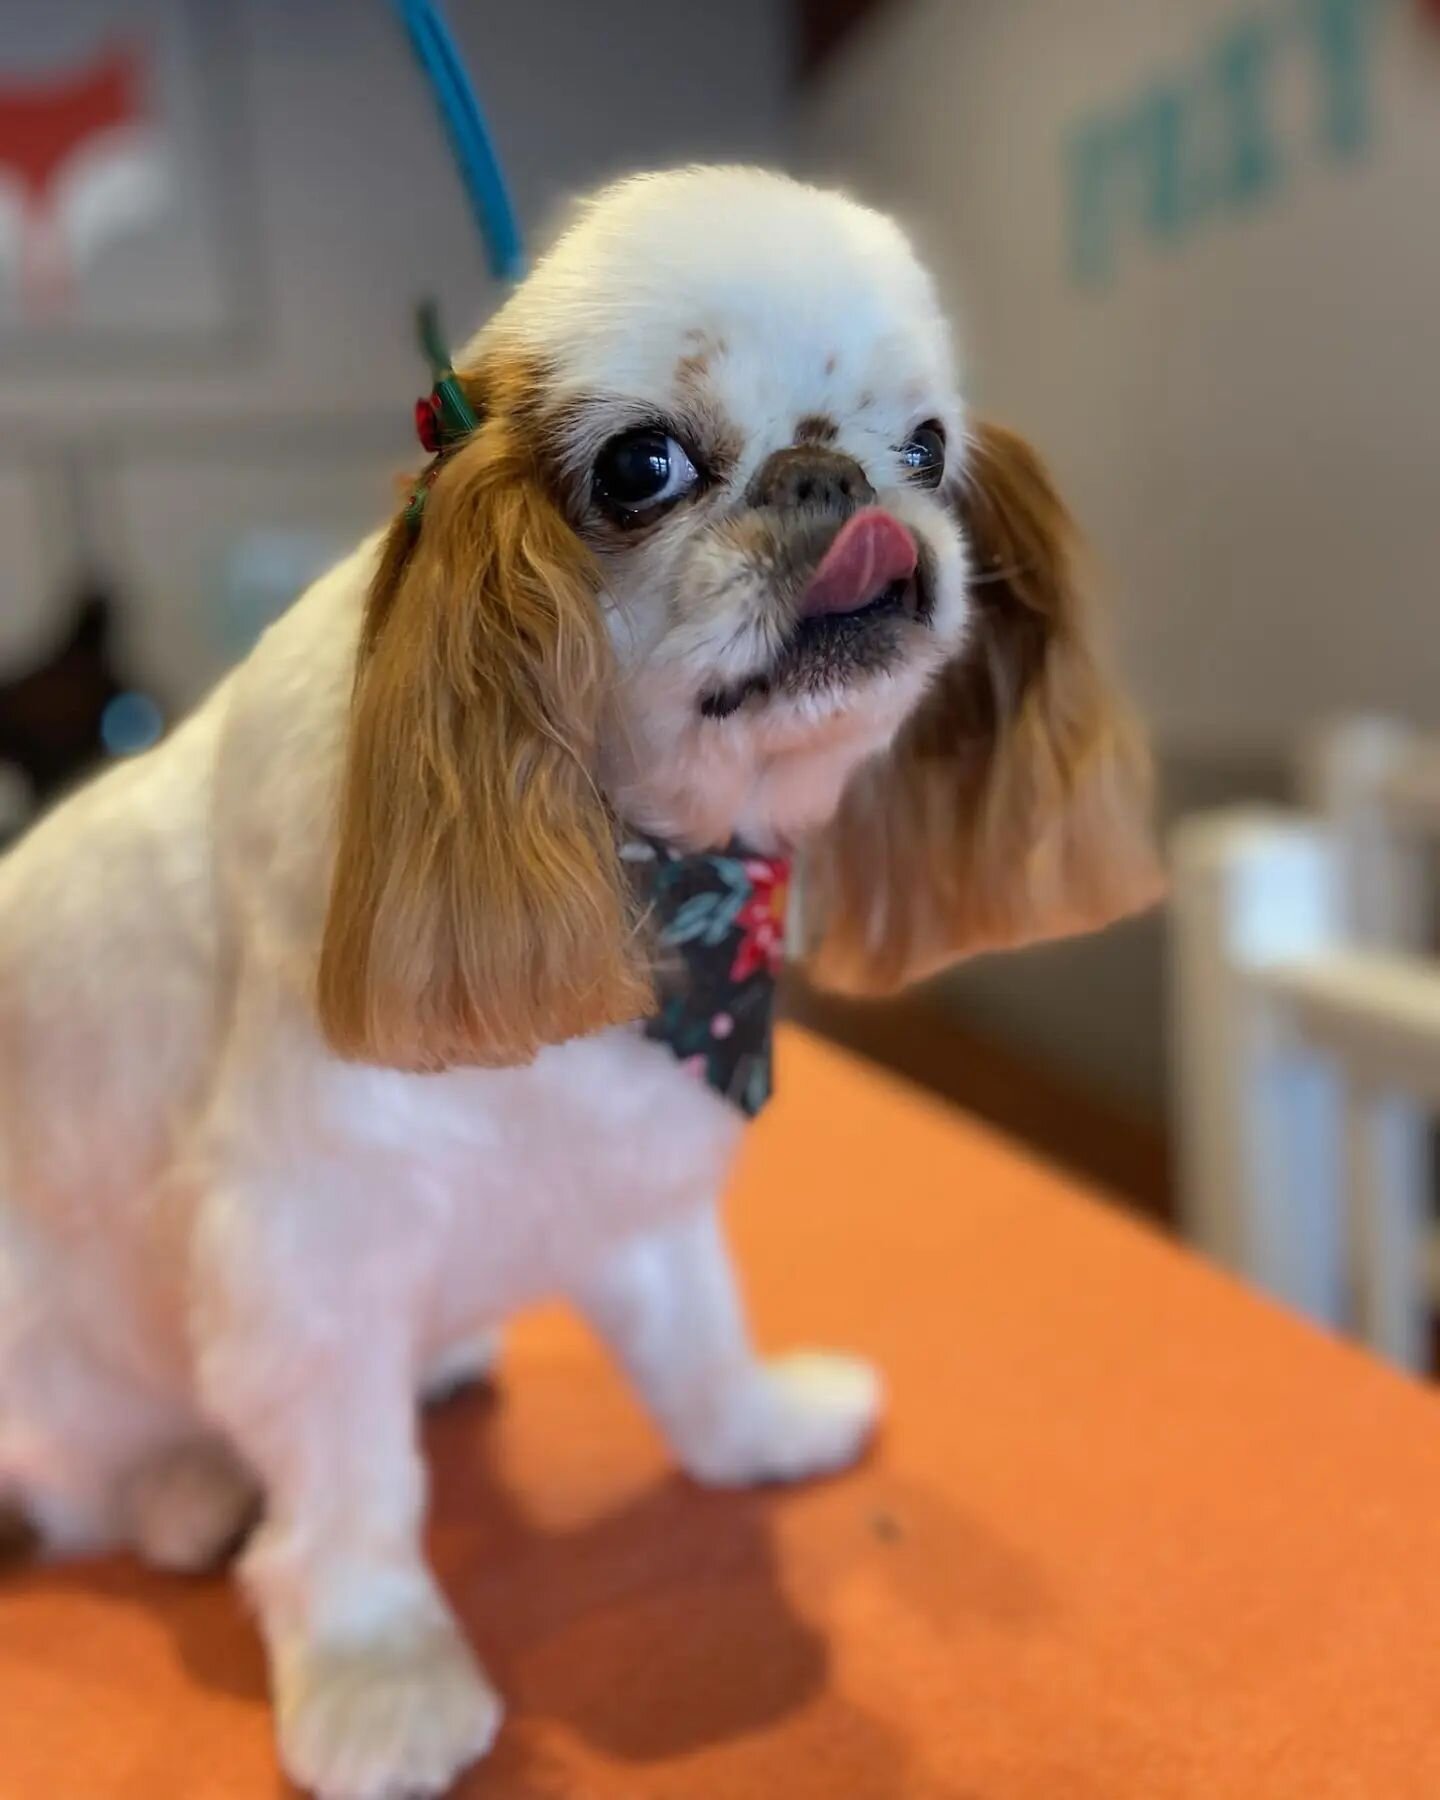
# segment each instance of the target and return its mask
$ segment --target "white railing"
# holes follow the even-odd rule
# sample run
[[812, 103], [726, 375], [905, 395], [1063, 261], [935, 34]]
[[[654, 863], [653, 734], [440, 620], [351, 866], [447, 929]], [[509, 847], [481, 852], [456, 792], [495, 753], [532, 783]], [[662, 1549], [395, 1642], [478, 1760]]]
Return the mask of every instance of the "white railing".
[[1190, 820], [1175, 835], [1172, 1011], [1182, 1219], [1189, 1237], [1215, 1259], [1319, 1320], [1355, 1330], [1380, 1352], [1410, 1369], [1428, 1366], [1434, 1250], [1428, 1120], [1440, 1111], [1440, 962], [1430, 952], [1434, 906], [1427, 850], [1440, 841], [1440, 746], [1385, 722], [1361, 719], [1323, 733], [1304, 761], [1309, 814], [1243, 808]]

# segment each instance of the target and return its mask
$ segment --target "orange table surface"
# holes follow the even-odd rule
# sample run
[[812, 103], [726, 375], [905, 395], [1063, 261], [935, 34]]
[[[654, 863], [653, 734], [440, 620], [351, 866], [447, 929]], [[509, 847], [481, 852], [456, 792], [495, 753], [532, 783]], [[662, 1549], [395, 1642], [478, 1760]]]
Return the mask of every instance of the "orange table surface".
[[[495, 1756], [460, 1786], [465, 1800], [897, 1800], [1433, 1800], [1440, 1795], [1440, 1408], [1431, 1394], [1250, 1296], [975, 1125], [792, 1030], [780, 1046], [781, 1096], [749, 1138], [735, 1192], [732, 1221], [762, 1341], [855, 1347], [883, 1366], [891, 1399], [884, 1437], [860, 1470], [801, 1490], [709, 1496], [676, 1476], [621, 1384], [576, 1324], [555, 1310], [518, 1323], [496, 1397], [458, 1400], [433, 1419], [433, 1552], [447, 1588], [511, 1706]], [[25, 1573], [0, 1587], [0, 1797], [13, 1800], [216, 1800], [281, 1794], [254, 1629], [225, 1579], [163, 1579], [118, 1561]]]

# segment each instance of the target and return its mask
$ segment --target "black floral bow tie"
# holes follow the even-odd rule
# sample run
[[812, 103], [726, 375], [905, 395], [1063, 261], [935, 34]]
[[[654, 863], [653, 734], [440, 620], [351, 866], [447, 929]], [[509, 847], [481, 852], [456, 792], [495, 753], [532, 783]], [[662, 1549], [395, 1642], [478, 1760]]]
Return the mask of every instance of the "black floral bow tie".
[[737, 841], [716, 852], [684, 853], [648, 836], [634, 836], [621, 849], [636, 892], [646, 906], [657, 953], [658, 1010], [644, 1026], [647, 1038], [667, 1045], [681, 1064], [749, 1116], [757, 1115], [772, 1093], [772, 1037], [777, 978], [784, 959], [786, 910], [790, 885], [790, 859], [757, 854]]

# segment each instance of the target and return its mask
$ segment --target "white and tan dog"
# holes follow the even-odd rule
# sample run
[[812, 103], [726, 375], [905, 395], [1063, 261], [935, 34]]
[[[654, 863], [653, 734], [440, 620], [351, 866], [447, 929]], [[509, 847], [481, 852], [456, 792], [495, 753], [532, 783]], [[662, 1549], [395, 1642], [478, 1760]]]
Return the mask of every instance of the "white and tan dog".
[[1074, 589], [1063, 509], [1019, 440], [966, 420], [933, 287], [896, 225], [843, 197], [750, 169], [699, 169], [630, 180], [600, 195], [459, 360], [480, 427], [440, 462], [418, 528], [401, 519], [318, 582], [182, 728], [152, 753], [108, 773], [42, 823], [0, 865], [0, 1489], [59, 1549], [120, 1540], [171, 1566], [209, 1560], [262, 1508], [241, 1568], [267, 1642], [286, 1768], [329, 1800], [436, 1793], [492, 1740], [501, 1710], [422, 1561], [417, 1399], [512, 1309], [547, 1293], [571, 1295], [614, 1349], [684, 1468], [709, 1484], [797, 1478], [853, 1459], [876, 1421], [876, 1376], [841, 1356], [755, 1357], [715, 1216], [742, 1117], [636, 1026], [653, 1005], [648, 943], [617, 849], [623, 826], [696, 850], [732, 839], [802, 854], [806, 936], [816, 977], [855, 991], [891, 988], [964, 952], [1098, 923], [1150, 894], [1143, 755], [1094, 661]]

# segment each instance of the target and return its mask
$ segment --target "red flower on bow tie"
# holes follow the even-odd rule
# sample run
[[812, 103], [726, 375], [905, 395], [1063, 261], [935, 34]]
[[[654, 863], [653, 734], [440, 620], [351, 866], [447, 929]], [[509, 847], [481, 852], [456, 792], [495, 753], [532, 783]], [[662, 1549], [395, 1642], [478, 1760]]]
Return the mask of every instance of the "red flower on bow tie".
[[777, 976], [783, 963], [790, 866], [787, 858], [746, 858], [744, 868], [751, 885], [751, 894], [736, 917], [735, 924], [743, 933], [730, 972], [730, 980], [740, 982], [764, 967]]

